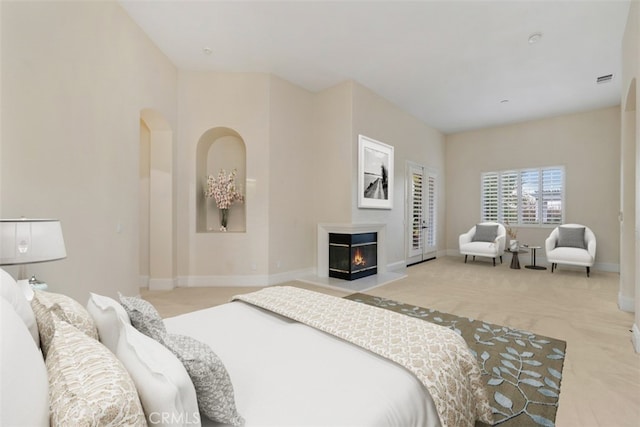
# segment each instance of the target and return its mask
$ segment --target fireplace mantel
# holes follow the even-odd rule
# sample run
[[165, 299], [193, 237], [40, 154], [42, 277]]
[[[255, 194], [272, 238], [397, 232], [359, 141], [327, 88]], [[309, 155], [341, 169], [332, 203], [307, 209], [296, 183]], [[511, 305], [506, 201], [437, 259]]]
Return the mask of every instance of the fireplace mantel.
[[387, 265], [386, 248], [386, 224], [382, 223], [363, 223], [359, 224], [341, 223], [320, 223], [317, 227], [317, 271], [316, 273], [318, 277], [328, 277], [329, 259], [328, 251], [329, 241], [329, 233], [353, 234], [377, 232], [377, 243], [378, 251], [377, 255], [378, 261], [378, 274], [386, 272]]

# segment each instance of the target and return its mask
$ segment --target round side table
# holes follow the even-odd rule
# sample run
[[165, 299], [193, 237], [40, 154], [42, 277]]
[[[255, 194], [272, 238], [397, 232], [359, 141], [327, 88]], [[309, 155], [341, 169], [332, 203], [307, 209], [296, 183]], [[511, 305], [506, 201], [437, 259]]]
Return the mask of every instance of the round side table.
[[546, 270], [547, 268], [543, 266], [540, 266], [536, 265], [536, 253], [537, 249], [541, 249], [541, 247], [539, 246], [530, 246], [528, 247], [531, 251], [531, 265], [527, 265], [524, 267], [528, 269], [539, 270]]
[[516, 251], [512, 251], [511, 249], [507, 249], [506, 252], [508, 252], [512, 254], [512, 258], [510, 266], [511, 269], [518, 269], [522, 268], [520, 266], [518, 254], [521, 253], [525, 253], [529, 251], [523, 249], [519, 249]]

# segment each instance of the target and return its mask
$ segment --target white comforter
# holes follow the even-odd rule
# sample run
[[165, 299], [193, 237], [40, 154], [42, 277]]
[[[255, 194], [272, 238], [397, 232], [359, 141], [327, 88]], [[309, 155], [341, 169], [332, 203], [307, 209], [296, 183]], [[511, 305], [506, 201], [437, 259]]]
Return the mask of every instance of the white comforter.
[[225, 364], [233, 382], [238, 411], [246, 419], [246, 426], [385, 426], [423, 426], [427, 427], [440, 425], [434, 405], [427, 391], [413, 375], [395, 363], [320, 331], [242, 302], [238, 301], [220, 306], [166, 319], [165, 323], [169, 332], [189, 335], [210, 345]]

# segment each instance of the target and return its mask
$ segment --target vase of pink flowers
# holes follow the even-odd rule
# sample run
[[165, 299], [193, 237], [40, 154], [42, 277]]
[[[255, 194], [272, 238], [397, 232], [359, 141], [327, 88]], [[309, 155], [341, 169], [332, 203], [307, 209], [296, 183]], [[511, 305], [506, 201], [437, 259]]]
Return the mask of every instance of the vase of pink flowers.
[[235, 169], [230, 173], [227, 174], [225, 170], [221, 169], [216, 177], [210, 174], [207, 178], [207, 188], [205, 192], [205, 197], [214, 199], [220, 215], [220, 230], [226, 233], [229, 215], [229, 209], [232, 204], [236, 202], [240, 203], [244, 201], [244, 197], [237, 191], [235, 183], [237, 171]]

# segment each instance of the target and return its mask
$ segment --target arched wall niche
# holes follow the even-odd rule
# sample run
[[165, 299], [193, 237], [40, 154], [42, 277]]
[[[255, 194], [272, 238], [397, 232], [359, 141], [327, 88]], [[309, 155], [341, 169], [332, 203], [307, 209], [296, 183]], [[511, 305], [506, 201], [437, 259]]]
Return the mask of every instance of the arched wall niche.
[[[246, 147], [244, 141], [238, 132], [233, 129], [225, 127], [218, 127], [210, 129], [203, 133], [196, 145], [196, 231], [199, 233], [220, 232], [220, 215], [214, 199], [208, 199], [203, 196], [207, 187], [207, 176], [212, 175], [216, 178], [221, 169], [228, 173], [235, 169], [237, 173], [236, 178], [236, 187], [241, 194], [246, 195]], [[229, 216], [227, 232], [246, 232], [246, 199], [245, 203], [233, 203], [229, 210]]]

